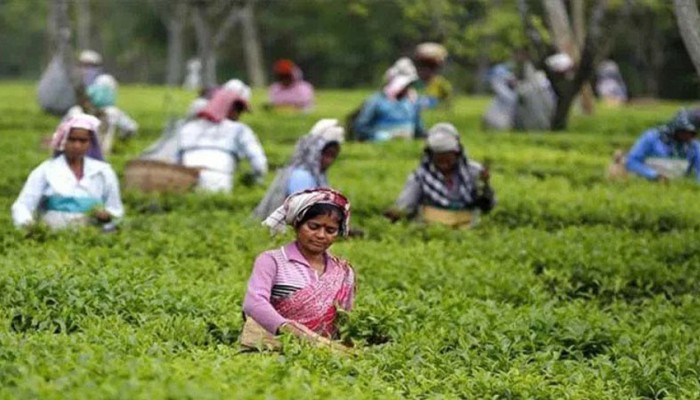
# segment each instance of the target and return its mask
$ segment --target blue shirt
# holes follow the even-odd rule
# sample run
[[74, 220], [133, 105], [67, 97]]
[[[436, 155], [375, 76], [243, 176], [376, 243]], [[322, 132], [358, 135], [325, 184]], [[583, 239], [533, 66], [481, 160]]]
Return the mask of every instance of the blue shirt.
[[382, 133], [391, 133], [397, 131], [410, 131], [413, 137], [422, 137], [424, 129], [420, 114], [420, 106], [406, 97], [399, 100], [394, 100], [387, 97], [382, 93], [376, 93], [366, 101], [356, 119], [354, 123], [354, 128], [358, 135], [358, 139], [363, 140], [374, 140], [381, 139]]
[[299, 168], [295, 168], [292, 172], [289, 178], [287, 185], [287, 196], [298, 191], [315, 188], [320, 186], [319, 182], [317, 182], [313, 175], [305, 169]]
[[697, 180], [700, 181], [700, 144], [697, 140], [690, 141], [689, 150], [683, 154], [678, 154], [675, 150], [673, 144], [666, 143], [662, 140], [658, 128], [650, 129], [643, 133], [627, 155], [627, 159], [625, 165], [626, 169], [639, 175], [652, 180], [658, 178], [658, 172], [649, 166], [645, 164], [645, 160], [650, 157], [669, 158], [681, 158], [686, 159], [689, 163], [689, 169], [694, 170]]

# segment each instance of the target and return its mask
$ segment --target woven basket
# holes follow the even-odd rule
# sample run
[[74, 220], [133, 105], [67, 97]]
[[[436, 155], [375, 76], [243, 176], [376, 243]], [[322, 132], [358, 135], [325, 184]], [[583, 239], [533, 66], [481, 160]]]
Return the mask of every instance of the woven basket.
[[198, 182], [199, 171], [196, 169], [160, 161], [150, 160], [131, 160], [126, 164], [124, 185], [126, 189], [134, 189], [149, 193], [161, 193], [165, 192], [176, 193], [182, 193], [191, 189]]

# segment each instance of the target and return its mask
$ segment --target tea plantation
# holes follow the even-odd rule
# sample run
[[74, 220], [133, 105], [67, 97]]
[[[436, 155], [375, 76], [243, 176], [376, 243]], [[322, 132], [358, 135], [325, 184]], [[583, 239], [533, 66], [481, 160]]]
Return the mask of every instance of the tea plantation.
[[[660, 185], [636, 179], [609, 184], [603, 176], [614, 148], [628, 148], [643, 129], [669, 119], [681, 104], [643, 104], [616, 110], [599, 109], [595, 117], [574, 116], [568, 133], [496, 134], [481, 131], [479, 120], [488, 98], [459, 98], [452, 110], [426, 113], [427, 125], [447, 119], [459, 128], [471, 158], [491, 160], [498, 207], [473, 230], [460, 231], [408, 223], [388, 224], [380, 213], [391, 204], [422, 153], [420, 142], [345, 145], [329, 179], [353, 201], [353, 223], [367, 231], [364, 238], [337, 242], [332, 251], [354, 262], [359, 280], [356, 308], [343, 325], [343, 334], [356, 342], [357, 356], [346, 357], [286, 339], [284, 353], [240, 353], [236, 341], [242, 325], [241, 304], [254, 256], [291, 238], [273, 238], [248, 216], [266, 189], [237, 184], [234, 194], [148, 197], [138, 193], [123, 194], [128, 216], [117, 233], [104, 234], [92, 229], [57, 233], [38, 230], [29, 235], [12, 227], [9, 209], [30, 170], [48, 156], [38, 145], [58, 121], [38, 111], [33, 83], [0, 83], [0, 231], [0, 398], [241, 399], [359, 398], [571, 399], [700, 398], [700, 187], [692, 181]], [[369, 92], [321, 91], [316, 110], [308, 115], [272, 114], [258, 107], [243, 119], [259, 134], [274, 168], [284, 164], [296, 139], [320, 117], [342, 117], [358, 105]], [[119, 144], [111, 161], [121, 176], [125, 163], [158, 137], [166, 118], [184, 111], [192, 95], [178, 90], [150, 87], [124, 87], [117, 102], [142, 125], [138, 138]], [[254, 105], [263, 103], [263, 91], [254, 95]]]

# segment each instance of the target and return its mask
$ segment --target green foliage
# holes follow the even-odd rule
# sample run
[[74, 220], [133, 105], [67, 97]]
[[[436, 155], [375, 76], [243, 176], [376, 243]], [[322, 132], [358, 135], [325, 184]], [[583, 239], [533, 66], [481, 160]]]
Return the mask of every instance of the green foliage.
[[[498, 205], [474, 230], [460, 231], [403, 222], [389, 225], [379, 214], [393, 201], [422, 153], [420, 142], [346, 143], [329, 179], [352, 199], [354, 224], [366, 230], [366, 238], [336, 242], [332, 252], [352, 260], [359, 278], [356, 309], [343, 317], [342, 335], [358, 346], [358, 356], [346, 358], [287, 339], [283, 353], [239, 353], [236, 341], [242, 325], [241, 304], [253, 260], [259, 252], [285, 243], [291, 236], [273, 239], [248, 216], [266, 188], [237, 186], [233, 195], [150, 196], [125, 192], [127, 217], [118, 233], [104, 234], [90, 228], [76, 232], [18, 231], [12, 228], [8, 211], [30, 170], [48, 156], [38, 147], [41, 137], [51, 132], [58, 120], [41, 114], [35, 105], [33, 85], [3, 83], [0, 104], [0, 141], [3, 176], [0, 180], [0, 321], [0, 398], [391, 398], [606, 399], [700, 398], [699, 361], [700, 210], [695, 201], [700, 190], [695, 182], [676, 182], [664, 187], [637, 179], [620, 184], [609, 183], [602, 177], [613, 149], [629, 147], [642, 130], [670, 118], [678, 104], [641, 105], [617, 110], [600, 109], [595, 117], [574, 116], [568, 134], [497, 134], [481, 132], [479, 118], [488, 103], [486, 98], [457, 98], [453, 110], [427, 113], [427, 123], [450, 120], [459, 128], [470, 156], [477, 160], [491, 158]], [[258, 107], [244, 118], [260, 136], [272, 164], [281, 166], [289, 156], [294, 142], [317, 118], [344, 116], [368, 94], [361, 91], [321, 91], [316, 111], [308, 115], [270, 114]], [[122, 87], [118, 103], [142, 124], [138, 137], [119, 145], [111, 162], [121, 175], [125, 163], [156, 138], [168, 115], [185, 108], [192, 94], [152, 87]]]

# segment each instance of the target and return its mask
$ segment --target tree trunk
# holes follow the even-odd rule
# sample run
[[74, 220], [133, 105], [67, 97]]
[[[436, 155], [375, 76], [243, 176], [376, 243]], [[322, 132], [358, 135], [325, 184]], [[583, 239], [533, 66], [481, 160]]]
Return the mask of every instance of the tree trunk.
[[[562, 0], [544, 0], [544, 5], [556, 48], [561, 52], [568, 54], [577, 64], [580, 62], [580, 48], [576, 37], [572, 28], [567, 10]], [[589, 84], [586, 84], [581, 92], [580, 101], [581, 106], [585, 114], [589, 115], [593, 113], [594, 107], [593, 91]], [[577, 27], [582, 38], [584, 30], [582, 27]], [[582, 7], [582, 0], [578, 0], [574, 3], [580, 3], [578, 8]], [[583, 15], [577, 15], [577, 19], [583, 19]], [[580, 20], [579, 23], [584, 24]], [[582, 10], [577, 11], [582, 12]]]
[[241, 10], [242, 26], [242, 34], [247, 72], [250, 82], [253, 87], [265, 87], [266, 83], [264, 66], [262, 56], [262, 48], [257, 31], [257, 27], [254, 19], [253, 2], [249, 0], [245, 4]]
[[673, 0], [674, 12], [677, 18], [679, 30], [686, 48], [695, 67], [697, 73], [700, 77], [700, 14], [695, 0]]
[[82, 80], [78, 74], [75, 65], [73, 57], [73, 50], [70, 42], [71, 36], [70, 18], [68, 12], [68, 0], [53, 0], [50, 5], [51, 9], [50, 14], [52, 20], [50, 24], [50, 31], [52, 35], [51, 41], [55, 54], [58, 53], [61, 57], [72, 85], [78, 91], [82, 86]]
[[170, 86], [178, 86], [182, 80], [182, 71], [184, 63], [184, 33], [187, 9], [187, 3], [181, 0], [179, 1], [173, 1], [171, 4], [174, 8], [172, 13], [170, 13], [166, 21], [168, 34], [167, 59], [166, 84]]
[[572, 8], [573, 30], [576, 43], [578, 48], [583, 47], [585, 38], [585, 0], [572, 0]]
[[75, 0], [76, 7], [77, 33], [77, 47], [82, 50], [92, 48], [91, 43], [91, 13], [89, 0]]
[[206, 18], [205, 7], [204, 3], [197, 3], [194, 8], [193, 19], [197, 40], [198, 55], [202, 64], [202, 82], [205, 87], [211, 87], [216, 85], [216, 69], [211, 31]]

